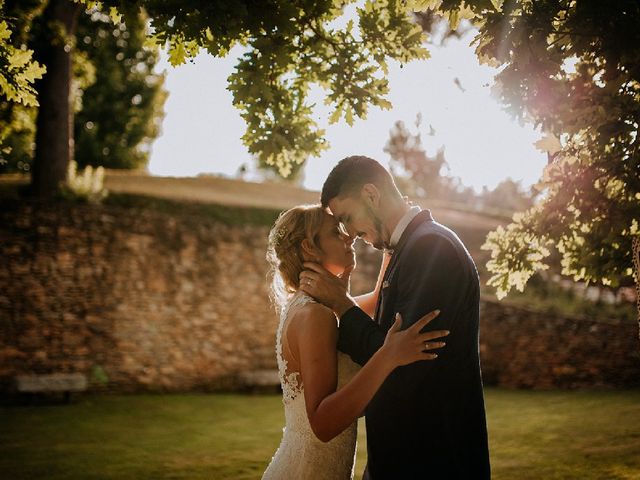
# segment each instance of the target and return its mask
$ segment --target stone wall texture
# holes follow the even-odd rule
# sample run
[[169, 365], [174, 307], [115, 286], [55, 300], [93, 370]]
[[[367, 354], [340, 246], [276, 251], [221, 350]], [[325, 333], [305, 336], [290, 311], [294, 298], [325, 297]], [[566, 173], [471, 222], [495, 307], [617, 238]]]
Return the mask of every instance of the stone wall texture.
[[480, 322], [481, 334], [480, 349], [484, 384], [516, 388], [552, 389], [557, 388], [603, 388], [640, 386], [640, 342], [638, 338], [638, 325], [633, 322], [603, 319], [569, 318], [522, 308], [515, 308], [496, 301], [486, 299], [481, 302], [481, 313]]
[[[128, 208], [3, 200], [0, 217], [0, 392], [11, 392], [16, 374], [81, 372], [88, 376], [93, 391], [137, 392], [144, 391], [206, 391], [238, 388], [242, 372], [275, 368], [274, 346], [277, 317], [269, 299], [265, 252], [268, 227], [263, 225], [231, 225], [203, 215]], [[527, 388], [640, 387], [640, 348], [637, 325], [604, 320], [560, 318], [483, 300], [481, 322], [481, 350], [485, 384]], [[356, 293], [370, 289], [379, 264], [379, 254], [359, 246], [359, 268], [354, 274], [352, 285]]]

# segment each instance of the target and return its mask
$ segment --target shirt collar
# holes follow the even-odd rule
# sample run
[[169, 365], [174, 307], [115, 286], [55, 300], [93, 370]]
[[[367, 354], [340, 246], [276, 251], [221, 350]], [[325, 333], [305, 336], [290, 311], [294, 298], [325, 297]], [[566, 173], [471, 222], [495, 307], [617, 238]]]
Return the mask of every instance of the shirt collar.
[[392, 249], [396, 246], [406, 228], [416, 215], [417, 215], [421, 212], [421, 208], [418, 206], [412, 206], [405, 214], [400, 220], [396, 226], [391, 236], [389, 243], [389, 248]]

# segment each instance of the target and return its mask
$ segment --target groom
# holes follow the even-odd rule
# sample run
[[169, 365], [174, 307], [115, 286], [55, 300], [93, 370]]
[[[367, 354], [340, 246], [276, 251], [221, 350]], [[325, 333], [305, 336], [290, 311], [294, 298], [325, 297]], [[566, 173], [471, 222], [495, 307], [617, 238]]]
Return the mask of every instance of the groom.
[[404, 479], [460, 479], [479, 480], [491, 478], [478, 344], [479, 310], [479, 282], [476, 267], [467, 250], [455, 233], [434, 221], [429, 211], [407, 205], [389, 173], [375, 160], [362, 156], [353, 156], [344, 159], [332, 170], [323, 186], [321, 201], [341, 223], [352, 238], [359, 237], [378, 249], [392, 250], [393, 254], [384, 275], [373, 321], [347, 293], [347, 279], [337, 278], [316, 264], [305, 263], [301, 288], [334, 311], [340, 320], [338, 348], [351, 356], [354, 361], [363, 364], [380, 348], [397, 312], [401, 313], [404, 329], [430, 311], [438, 309], [442, 312], [428, 327], [450, 331], [446, 347], [440, 351], [438, 360], [419, 362], [398, 368], [389, 376], [366, 409], [368, 462], [364, 477], [371, 480]]

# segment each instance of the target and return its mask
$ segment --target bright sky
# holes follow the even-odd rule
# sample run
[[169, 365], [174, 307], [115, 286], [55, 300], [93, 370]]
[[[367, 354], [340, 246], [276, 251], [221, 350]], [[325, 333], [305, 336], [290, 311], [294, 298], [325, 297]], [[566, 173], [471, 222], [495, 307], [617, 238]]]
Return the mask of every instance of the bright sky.
[[[443, 145], [451, 175], [460, 177], [463, 183], [479, 190], [484, 186], [491, 188], [507, 177], [522, 181], [526, 187], [537, 181], [546, 162], [546, 155], [536, 150], [533, 144], [541, 135], [530, 126], [522, 127], [510, 118], [490, 94], [496, 69], [479, 65], [470, 44], [475, 32], [470, 32], [460, 40], [450, 39], [444, 47], [430, 46], [431, 58], [425, 61], [415, 61], [402, 67], [392, 64], [388, 76], [393, 109], [384, 111], [371, 107], [367, 120], [358, 120], [351, 128], [344, 121], [328, 126], [329, 109], [323, 105], [322, 91], [318, 89], [312, 99], [317, 105], [317, 123], [326, 130], [330, 148], [319, 158], [311, 158], [307, 161], [304, 184], [307, 188], [319, 190], [332, 167], [343, 157], [356, 154], [368, 155], [387, 165], [389, 157], [383, 150], [395, 121], [401, 120], [414, 131], [415, 114], [422, 113], [422, 139], [428, 153], [433, 154]], [[245, 126], [232, 102], [226, 81], [242, 51], [234, 48], [228, 57], [221, 59], [202, 54], [191, 63], [174, 68], [168, 64], [164, 55], [158, 68], [167, 70], [166, 87], [170, 94], [165, 106], [166, 115], [163, 125], [163, 134], [154, 142], [149, 167], [150, 174], [166, 176], [193, 176], [203, 172], [234, 176], [242, 163], [254, 164], [241, 140]], [[435, 136], [427, 136], [430, 124], [435, 130]], [[456, 77], [464, 91], [454, 83]]]

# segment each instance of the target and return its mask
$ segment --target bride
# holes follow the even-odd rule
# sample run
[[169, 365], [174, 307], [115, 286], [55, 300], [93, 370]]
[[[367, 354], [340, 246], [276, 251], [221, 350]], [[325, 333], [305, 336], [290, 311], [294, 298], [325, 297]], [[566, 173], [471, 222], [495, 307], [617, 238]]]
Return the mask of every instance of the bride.
[[[434, 360], [438, 355], [428, 351], [444, 346], [444, 342], [434, 340], [448, 335], [446, 331], [419, 333], [439, 312], [431, 312], [404, 331], [400, 331], [401, 319], [399, 313], [382, 346], [361, 370], [348, 356], [336, 350], [338, 331], [337, 319], [331, 310], [318, 303], [299, 289], [299, 277], [305, 261], [315, 261], [346, 282], [355, 265], [355, 253], [352, 239], [341, 230], [335, 218], [318, 205], [306, 205], [293, 208], [281, 214], [270, 232], [267, 255], [273, 273], [272, 294], [280, 310], [280, 320], [276, 337], [276, 354], [282, 388], [286, 422], [281, 443], [263, 476], [263, 480], [302, 479], [322, 479], [333, 480], [353, 478], [356, 443], [356, 421], [385, 379], [397, 367], [421, 360]], [[376, 302], [381, 280], [388, 258], [384, 259], [375, 292], [355, 298], [363, 310], [371, 312]]]

